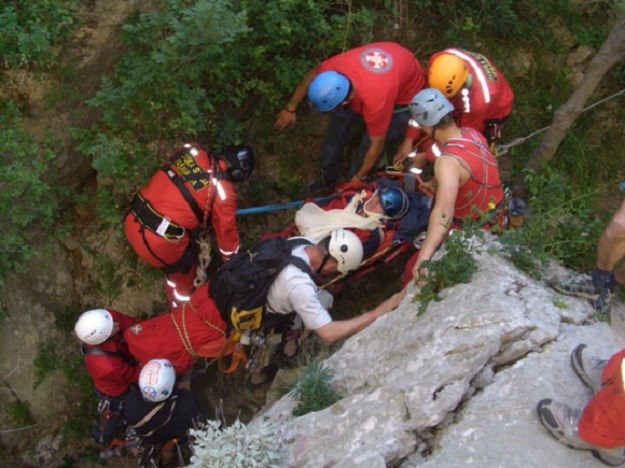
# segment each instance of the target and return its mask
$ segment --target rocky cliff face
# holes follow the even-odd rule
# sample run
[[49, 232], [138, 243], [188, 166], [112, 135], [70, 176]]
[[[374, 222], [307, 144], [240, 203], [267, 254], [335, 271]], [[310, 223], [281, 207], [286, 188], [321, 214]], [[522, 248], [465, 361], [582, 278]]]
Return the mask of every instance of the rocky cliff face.
[[[585, 466], [600, 465], [589, 453], [570, 450], [557, 442], [541, 426], [535, 412], [536, 402], [549, 396], [581, 407], [591, 395], [579, 380], [569, 364], [570, 351], [580, 342], [588, 343], [591, 353], [607, 356], [625, 346], [622, 305], [614, 305], [611, 325], [594, 321], [590, 304], [580, 299], [564, 298], [541, 282], [529, 278], [499, 255], [487, 253], [484, 246], [476, 256], [480, 268], [471, 283], [457, 285], [445, 291], [441, 302], [432, 302], [423, 316], [417, 317], [417, 305], [407, 298], [397, 310], [379, 319], [371, 326], [345, 342], [341, 349], [324, 362], [334, 372], [334, 387], [346, 397], [327, 409], [296, 418], [290, 414], [296, 403], [287, 395], [262, 412], [255, 420], [270, 420], [281, 428], [284, 446], [284, 465], [297, 467], [342, 466], [465, 466]], [[548, 275], [567, 275], [565, 270], [552, 267]]]

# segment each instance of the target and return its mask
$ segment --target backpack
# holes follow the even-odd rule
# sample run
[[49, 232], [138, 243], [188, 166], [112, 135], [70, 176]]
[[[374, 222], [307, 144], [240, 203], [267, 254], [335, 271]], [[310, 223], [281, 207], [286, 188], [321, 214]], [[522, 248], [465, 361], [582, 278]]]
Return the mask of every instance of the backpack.
[[311, 276], [313, 273], [305, 261], [292, 255], [292, 248], [301, 245], [311, 245], [310, 241], [304, 238], [293, 238], [288, 240], [281, 237], [272, 237], [260, 242], [248, 250], [239, 252], [232, 258], [220, 267], [210, 282], [209, 292], [229, 330], [241, 333], [260, 329], [262, 325], [268, 292], [276, 277], [287, 265], [292, 264]]

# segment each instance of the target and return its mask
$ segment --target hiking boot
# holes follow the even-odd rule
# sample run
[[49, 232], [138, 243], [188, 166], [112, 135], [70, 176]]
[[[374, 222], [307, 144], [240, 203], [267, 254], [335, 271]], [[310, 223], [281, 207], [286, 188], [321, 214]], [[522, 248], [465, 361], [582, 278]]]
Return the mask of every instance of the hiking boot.
[[555, 280], [552, 285], [555, 290], [563, 294], [578, 297], [596, 300], [598, 296], [598, 292], [593, 284], [592, 279], [589, 275], [584, 275], [580, 276], [571, 276], [562, 281]]
[[593, 307], [596, 312], [603, 314], [609, 314], [611, 309], [611, 291], [606, 288], [599, 290], [597, 297], [592, 302]]
[[585, 384], [596, 394], [602, 387], [602, 381], [601, 377], [603, 368], [608, 361], [602, 358], [583, 352], [588, 346], [584, 344], [580, 344], [571, 352], [571, 365], [581, 380]]
[[579, 419], [583, 410], [579, 408], [572, 408], [565, 404], [549, 399], [543, 399], [538, 403], [537, 408], [538, 415], [542, 424], [549, 432], [554, 437], [561, 443], [573, 449], [584, 450], [590, 450], [596, 458], [607, 464], [616, 466], [625, 462], [625, 446], [618, 447], [613, 449], [607, 449], [590, 444], [584, 441], [579, 437], [578, 428]]

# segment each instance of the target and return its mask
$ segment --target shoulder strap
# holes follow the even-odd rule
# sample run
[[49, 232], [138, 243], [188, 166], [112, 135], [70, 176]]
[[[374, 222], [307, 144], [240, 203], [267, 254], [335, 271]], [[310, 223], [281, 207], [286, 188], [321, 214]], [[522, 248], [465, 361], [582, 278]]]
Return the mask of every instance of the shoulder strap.
[[198, 221], [202, 222], [203, 218], [203, 212], [187, 188], [183, 179], [179, 177], [177, 173], [172, 169], [170, 165], [166, 165], [161, 169], [166, 173], [170, 180], [174, 183], [185, 200], [194, 213], [198, 220]]
[[173, 395], [167, 400], [163, 402], [158, 405], [136, 425], [132, 426], [136, 429], [135, 430], [139, 427], [150, 421], [163, 407], [168, 401], [171, 403], [167, 417], [163, 423], [146, 433], [140, 434], [141, 437], [148, 437], [153, 435], [157, 431], [166, 425], [171, 419], [175, 410], [176, 404], [177, 395]]
[[[298, 257], [291, 255], [290, 263], [305, 273], [312, 277], [313, 277], [313, 273], [309, 265], [302, 259]], [[304, 237], [294, 237], [287, 240], [288, 245], [292, 250], [297, 247], [304, 245], [313, 245], [311, 241]]]

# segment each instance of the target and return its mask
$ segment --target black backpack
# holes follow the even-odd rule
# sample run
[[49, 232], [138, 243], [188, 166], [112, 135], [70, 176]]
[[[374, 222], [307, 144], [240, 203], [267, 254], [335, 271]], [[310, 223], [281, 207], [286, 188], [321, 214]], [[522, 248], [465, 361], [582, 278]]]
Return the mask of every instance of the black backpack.
[[222, 318], [228, 325], [228, 329], [241, 333], [261, 328], [268, 292], [276, 277], [287, 265], [292, 264], [312, 276], [312, 271], [305, 261], [291, 254], [293, 248], [299, 245], [311, 245], [309, 240], [302, 238], [293, 238], [288, 240], [280, 237], [265, 239], [246, 251], [241, 251], [220, 267], [210, 282], [209, 293], [216, 305]]

